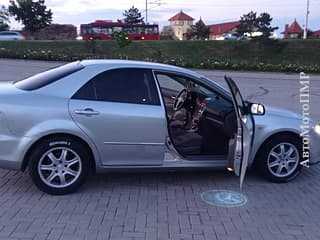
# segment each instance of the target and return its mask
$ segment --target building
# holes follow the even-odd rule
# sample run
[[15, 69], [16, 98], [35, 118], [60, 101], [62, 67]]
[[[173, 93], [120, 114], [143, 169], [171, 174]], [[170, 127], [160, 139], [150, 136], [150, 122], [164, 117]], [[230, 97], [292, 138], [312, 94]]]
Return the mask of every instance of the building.
[[193, 24], [194, 18], [193, 18], [186, 14], [181, 10], [181, 11], [169, 19], [170, 25], [177, 39], [181, 40], [185, 40], [186, 38], [186, 34]]
[[209, 25], [208, 26], [210, 29], [210, 35], [209, 39], [212, 40], [216, 40], [221, 39], [225, 36], [236, 32], [238, 25], [239, 27], [240, 21], [232, 21], [234, 22], [229, 22], [217, 24]]
[[293, 39], [302, 38], [303, 34], [304, 31], [296, 20], [296, 18], [293, 23], [289, 26], [289, 24], [287, 24], [286, 23], [284, 32], [281, 33], [284, 34], [284, 38], [291, 39]]
[[320, 38], [320, 30], [317, 30], [313, 32], [313, 38]]

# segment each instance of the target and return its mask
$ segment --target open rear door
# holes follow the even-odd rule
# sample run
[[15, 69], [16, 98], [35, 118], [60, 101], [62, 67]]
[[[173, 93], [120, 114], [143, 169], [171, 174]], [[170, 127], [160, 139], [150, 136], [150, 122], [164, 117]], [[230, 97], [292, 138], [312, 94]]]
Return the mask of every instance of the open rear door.
[[229, 166], [233, 168], [235, 174], [240, 177], [240, 190], [242, 187], [247, 167], [250, 150], [253, 136], [252, 137], [253, 127], [253, 123], [251, 115], [244, 114], [244, 102], [238, 87], [235, 83], [231, 78], [224, 76], [230, 90], [232, 97], [237, 119], [237, 131], [234, 138], [230, 140], [229, 145], [229, 152], [228, 156], [229, 162]]

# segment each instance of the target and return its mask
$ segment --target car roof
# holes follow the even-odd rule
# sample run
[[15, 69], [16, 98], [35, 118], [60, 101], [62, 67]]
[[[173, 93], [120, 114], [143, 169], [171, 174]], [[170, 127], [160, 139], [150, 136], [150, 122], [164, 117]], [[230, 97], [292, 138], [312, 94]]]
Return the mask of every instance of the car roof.
[[201, 75], [193, 71], [179, 67], [171, 65], [164, 64], [158, 63], [141, 61], [127, 60], [107, 59], [100, 59], [98, 60], [83, 60], [79, 63], [84, 66], [99, 65], [106, 65], [110, 66], [123, 68], [126, 67], [130, 68], [131, 67], [146, 68], [160, 70], [177, 72], [194, 76], [200, 77]]
[[13, 31], [0, 31], [0, 33], [10, 33], [21, 34], [21, 33]]

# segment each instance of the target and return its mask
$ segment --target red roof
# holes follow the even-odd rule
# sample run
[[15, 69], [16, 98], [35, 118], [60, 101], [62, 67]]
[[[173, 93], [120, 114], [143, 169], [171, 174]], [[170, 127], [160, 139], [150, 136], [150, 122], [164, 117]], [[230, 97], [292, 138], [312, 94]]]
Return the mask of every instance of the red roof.
[[192, 21], [195, 19], [186, 14], [181, 10], [181, 11], [169, 19], [169, 21], [175, 21], [179, 20]]
[[209, 25], [210, 29], [210, 33], [213, 35], [219, 35], [227, 33], [236, 27], [240, 24], [240, 21], [233, 21], [235, 22], [230, 22], [217, 24]]
[[294, 20], [294, 21], [287, 29], [286, 28], [284, 33], [285, 35], [289, 34], [302, 33], [303, 31], [303, 30], [296, 20]]
[[313, 37], [320, 38], [320, 30], [318, 30], [316, 31], [313, 32]]

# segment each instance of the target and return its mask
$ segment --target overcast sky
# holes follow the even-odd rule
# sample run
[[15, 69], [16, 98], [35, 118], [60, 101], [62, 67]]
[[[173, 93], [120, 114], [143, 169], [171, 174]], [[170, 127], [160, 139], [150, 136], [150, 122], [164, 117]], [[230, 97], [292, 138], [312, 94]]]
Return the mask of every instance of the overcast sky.
[[[201, 17], [208, 24], [217, 23], [227, 21], [239, 20], [240, 16], [252, 10], [259, 13], [264, 12], [269, 12], [274, 19], [273, 25], [280, 27], [279, 32], [283, 31], [285, 23], [290, 23], [296, 18], [301, 26], [305, 24], [306, 0], [210, 0], [148, 0], [149, 11], [148, 18], [149, 22], [157, 22], [162, 26], [168, 24], [168, 19], [180, 10], [182, 10], [197, 20]], [[133, 5], [138, 8], [145, 16], [145, 0], [97, 0], [93, 1], [85, 0], [46, 0], [46, 4], [53, 12], [53, 18], [55, 23], [65, 23], [78, 25], [91, 22], [97, 19], [114, 20], [123, 18], [122, 13]], [[310, 7], [309, 28], [313, 30], [320, 30], [320, 0], [310, 0]], [[8, 5], [9, 0], [0, 0], [0, 4]], [[162, 5], [155, 4], [160, 1]]]

